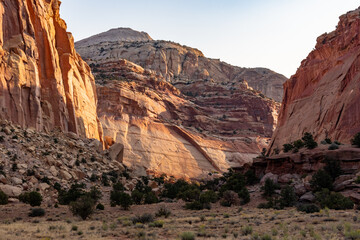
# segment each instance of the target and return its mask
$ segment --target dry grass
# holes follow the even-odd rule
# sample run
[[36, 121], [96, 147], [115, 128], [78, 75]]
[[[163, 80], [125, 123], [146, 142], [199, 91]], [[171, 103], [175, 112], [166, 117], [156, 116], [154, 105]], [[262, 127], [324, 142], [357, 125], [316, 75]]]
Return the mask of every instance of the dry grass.
[[[6, 215], [1, 219], [0, 228], [0, 239], [180, 239], [179, 235], [184, 232], [193, 232], [197, 239], [270, 239], [307, 239], [344, 239], [345, 235], [356, 234], [356, 230], [360, 228], [360, 220], [357, 219], [358, 211], [353, 210], [343, 211], [333, 211], [310, 214], [301, 213], [292, 208], [280, 211], [251, 208], [244, 207], [240, 212], [238, 207], [226, 208], [216, 205], [210, 210], [192, 211], [182, 209], [183, 202], [165, 204], [173, 212], [169, 218], [156, 218], [163, 222], [163, 227], [155, 227], [148, 224], [132, 224], [131, 217], [145, 212], [154, 214], [161, 204], [142, 206], [133, 206], [130, 211], [123, 211], [118, 208], [106, 207], [105, 211], [98, 211], [87, 221], [83, 221], [71, 215], [66, 207], [60, 207], [59, 209], [47, 208], [47, 216], [38, 218], [28, 218], [24, 213], [25, 211], [23, 205], [9, 205], [0, 207], [2, 213], [12, 207], [14, 215]], [[24, 216], [22, 218], [12, 216]]]

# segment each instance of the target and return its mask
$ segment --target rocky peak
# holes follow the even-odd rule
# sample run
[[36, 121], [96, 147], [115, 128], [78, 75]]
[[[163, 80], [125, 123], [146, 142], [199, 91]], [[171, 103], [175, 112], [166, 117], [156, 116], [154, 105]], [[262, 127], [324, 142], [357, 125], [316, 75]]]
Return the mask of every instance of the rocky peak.
[[355, 134], [360, 131], [359, 117], [360, 107], [360, 93], [359, 89], [360, 79], [360, 71], [359, 67], [360, 63], [360, 9], [357, 9], [341, 16], [338, 24], [336, 30], [330, 33], [321, 35], [317, 40], [316, 47], [301, 64], [295, 75], [284, 84], [284, 97], [279, 119], [278, 126], [273, 138], [272, 148], [281, 148], [283, 144], [301, 138], [304, 132], [311, 132], [318, 141], [325, 139], [326, 137], [348, 143]]
[[90, 46], [104, 42], [129, 42], [146, 41], [150, 41], [154, 40], [145, 32], [142, 32], [136, 31], [130, 28], [116, 28], [93, 36], [77, 42], [77, 45], [86, 46]]

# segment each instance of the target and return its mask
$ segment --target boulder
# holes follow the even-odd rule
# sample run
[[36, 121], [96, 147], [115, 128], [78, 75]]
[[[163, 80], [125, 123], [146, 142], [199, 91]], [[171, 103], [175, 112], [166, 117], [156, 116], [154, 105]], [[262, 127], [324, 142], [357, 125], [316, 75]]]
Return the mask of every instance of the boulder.
[[16, 177], [12, 177], [11, 180], [11, 182], [15, 185], [20, 185], [24, 182], [22, 180]]
[[124, 146], [124, 145], [120, 143], [117, 143], [113, 145], [109, 148], [109, 153], [111, 160], [120, 162], [121, 163], [123, 162]]
[[269, 179], [273, 181], [274, 183], [278, 183], [278, 175], [276, 175], [270, 172], [270, 173], [265, 174], [262, 178], [260, 182], [262, 184], [264, 184], [267, 179]]
[[22, 190], [22, 188], [10, 185], [0, 185], [0, 190], [2, 191], [10, 197], [17, 197], [21, 194]]
[[300, 202], [311, 202], [309, 203], [315, 202], [315, 197], [313, 193], [312, 192], [308, 192], [306, 193], [299, 198]]
[[60, 176], [66, 180], [68, 180], [72, 179], [72, 177], [70, 173], [64, 170], [60, 170]]

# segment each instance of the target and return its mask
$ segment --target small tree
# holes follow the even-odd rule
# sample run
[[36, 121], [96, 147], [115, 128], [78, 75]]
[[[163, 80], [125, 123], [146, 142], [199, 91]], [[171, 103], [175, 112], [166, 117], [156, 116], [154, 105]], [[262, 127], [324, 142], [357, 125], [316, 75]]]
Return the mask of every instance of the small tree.
[[261, 189], [263, 192], [263, 196], [268, 197], [272, 196], [275, 192], [275, 190], [280, 189], [279, 185], [274, 183], [270, 178], [267, 178], [264, 185]]
[[30, 192], [23, 193], [19, 196], [19, 200], [24, 203], [29, 204], [33, 207], [36, 206], [40, 206], [42, 201], [42, 197], [41, 194], [35, 191]]
[[120, 205], [124, 210], [128, 210], [130, 207], [132, 203], [132, 200], [130, 195], [126, 193], [117, 191], [112, 191], [110, 196], [111, 204], [112, 205]]
[[282, 207], [292, 207], [296, 203], [297, 197], [294, 191], [294, 188], [288, 185], [282, 189], [280, 195], [280, 203]]
[[70, 209], [73, 214], [73, 215], [77, 215], [81, 217], [84, 221], [85, 220], [94, 212], [96, 202], [88, 195], [84, 195], [74, 202], [71, 202], [70, 205]]
[[356, 146], [359, 147], [360, 147], [360, 132], [356, 134], [353, 138], [352, 140], [351, 138], [351, 144]]
[[294, 147], [292, 144], [284, 144], [283, 147], [283, 152], [286, 153], [292, 150]]
[[319, 170], [313, 175], [311, 180], [310, 183], [312, 188], [315, 192], [320, 191], [323, 189], [327, 189], [332, 190], [333, 188], [333, 180], [330, 174], [329, 174], [325, 171], [321, 169], [322, 170]]
[[325, 165], [324, 169], [332, 178], [334, 180], [339, 176], [341, 175], [343, 171], [342, 170], [340, 164], [340, 162], [341, 161], [326, 157], [328, 158], [325, 159], [326, 167]]
[[313, 149], [317, 147], [319, 145], [314, 141], [313, 136], [311, 133], [307, 132], [306, 132], [303, 137], [302, 139], [304, 142], [305, 147], [307, 147], [309, 149]]

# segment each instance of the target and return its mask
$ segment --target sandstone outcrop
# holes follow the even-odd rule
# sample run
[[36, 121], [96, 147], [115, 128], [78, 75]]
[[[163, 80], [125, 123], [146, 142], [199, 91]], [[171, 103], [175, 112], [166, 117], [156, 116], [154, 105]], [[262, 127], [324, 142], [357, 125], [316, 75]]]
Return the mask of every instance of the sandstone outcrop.
[[253, 160], [266, 145], [266, 136], [271, 136], [276, 120], [278, 106], [274, 101], [264, 97], [247, 86], [246, 82], [238, 82], [232, 86], [237, 90], [232, 90], [221, 84], [202, 85], [198, 83], [192, 85], [190, 91], [203, 89], [206, 94], [195, 97], [185, 96], [175, 87], [154, 71], [145, 69], [127, 60], [102, 63], [95, 74], [97, 80], [98, 102], [98, 114], [103, 126], [105, 138], [113, 140], [124, 145], [123, 160], [124, 164], [132, 168], [139, 173], [150, 172], [159, 174], [164, 173], [177, 177], [194, 178], [200, 179], [215, 171], [225, 171], [230, 167], [238, 167]]
[[301, 138], [305, 131], [312, 133], [317, 141], [319, 142], [327, 137], [345, 143], [349, 143], [352, 137], [358, 132], [360, 132], [360, 72], [359, 68], [360, 64], [360, 8], [341, 16], [336, 30], [330, 33], [321, 35], [317, 40], [316, 47], [301, 64], [297, 72], [284, 85], [284, 97], [279, 118], [277, 130], [274, 134], [271, 146], [271, 150], [277, 148], [281, 149], [284, 143], [288, 143]]
[[[106, 32], [75, 43], [76, 48], [80, 54], [87, 62], [93, 66], [95, 72], [97, 64], [102, 64], [106, 62], [113, 62], [122, 59], [126, 59], [137, 64], [146, 69], [154, 70], [167, 80], [182, 91], [182, 86], [200, 82], [202, 85], [204, 81], [224, 84], [230, 88], [237, 82], [247, 81], [251, 87], [261, 92], [265, 95], [279, 102], [282, 100], [283, 88], [282, 84], [287, 80], [284, 76], [264, 68], [244, 68], [236, 67], [216, 59], [210, 59], [205, 57], [201, 51], [175, 43], [166, 41], [152, 41], [149, 36], [140, 42], [137, 37], [135, 41], [127, 35], [135, 35], [134, 30], [128, 31], [114, 29]], [[145, 33], [137, 32], [137, 36]], [[197, 92], [197, 94], [202, 94], [202, 92]]]
[[18, 0], [5, 0], [0, 2], [0, 98], [0, 117], [19, 124], [24, 127], [32, 127], [38, 130], [44, 130], [48, 131], [57, 127], [64, 131], [70, 131], [84, 137], [102, 139], [102, 129], [97, 117], [96, 108], [96, 96], [95, 83], [89, 67], [76, 52], [74, 48], [73, 38], [70, 33], [66, 32], [66, 25], [59, 15], [60, 0], [36, 0], [32, 1]]

